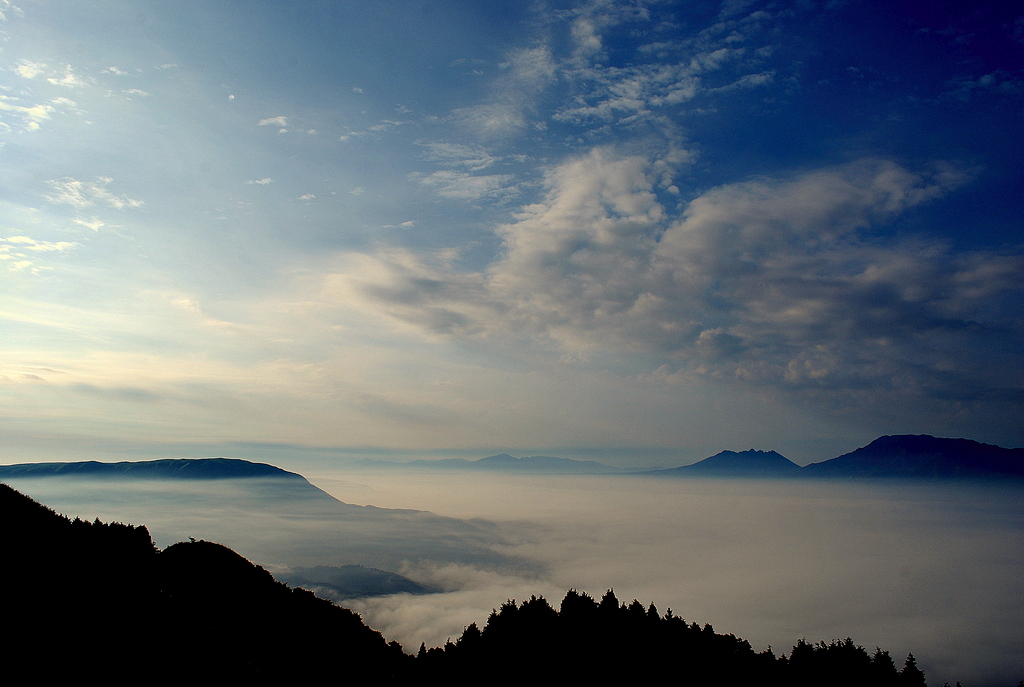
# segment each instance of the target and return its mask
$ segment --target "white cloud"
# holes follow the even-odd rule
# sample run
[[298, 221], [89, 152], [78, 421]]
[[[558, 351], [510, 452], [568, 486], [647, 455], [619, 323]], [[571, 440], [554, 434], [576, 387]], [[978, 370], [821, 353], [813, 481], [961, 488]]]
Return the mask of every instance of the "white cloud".
[[58, 242], [38, 241], [25, 236], [15, 236], [11, 237], [0, 239], [0, 240], [9, 244], [15, 244], [19, 245], [26, 250], [50, 252], [53, 251], [63, 251], [78, 245], [72, 242]]
[[27, 254], [23, 251], [31, 251], [35, 253], [42, 253], [63, 252], [76, 247], [76, 243], [63, 241], [55, 242], [36, 240], [26, 236], [20, 235], [0, 239], [0, 263], [5, 264], [10, 272], [28, 272], [37, 276], [41, 271], [54, 269], [51, 267], [38, 264], [38, 257]]
[[43, 63], [26, 60], [19, 60], [18, 66], [14, 68], [15, 72], [24, 78], [31, 79], [43, 73], [47, 69], [47, 65]]
[[24, 106], [13, 103], [9, 97], [0, 95], [0, 111], [10, 112], [21, 118], [23, 122], [23, 129], [27, 131], [39, 130], [41, 122], [50, 119], [50, 114], [56, 110], [53, 105], [45, 104], [40, 104], [28, 106]]
[[301, 196], [300, 195], [299, 200], [305, 201], [309, 201], [314, 199], [317, 197], [313, 194], [305, 194]]
[[73, 88], [78, 88], [88, 85], [88, 82], [74, 73], [71, 65], [67, 64], [63, 66], [63, 73], [57, 76], [47, 78], [48, 83], [55, 85]]
[[272, 183], [273, 179], [269, 177], [264, 178], [260, 179], [247, 180], [245, 183], [249, 185], [268, 185]]
[[151, 93], [140, 89], [133, 88], [122, 91], [125, 95], [134, 95], [142, 97], [147, 97], [151, 96]]
[[145, 202], [122, 195], [115, 195], [107, 187], [114, 179], [107, 177], [98, 177], [95, 181], [86, 182], [67, 177], [46, 182], [55, 190], [45, 196], [50, 203], [70, 205], [78, 209], [98, 204], [116, 209], [135, 208], [141, 207]]
[[88, 220], [78, 219], [73, 220], [75, 223], [86, 227], [94, 231], [98, 231], [101, 228], [108, 225], [96, 217], [92, 217]]
[[258, 126], [271, 126], [286, 127], [288, 124], [288, 116], [278, 116], [258, 120]]

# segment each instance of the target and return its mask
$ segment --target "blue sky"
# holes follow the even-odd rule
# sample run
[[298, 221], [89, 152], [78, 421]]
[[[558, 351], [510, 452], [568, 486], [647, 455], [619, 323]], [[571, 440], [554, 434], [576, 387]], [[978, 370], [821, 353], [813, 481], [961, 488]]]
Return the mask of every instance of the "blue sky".
[[825, 459], [887, 433], [926, 433], [1024, 445], [1021, 183], [1024, 112], [1024, 15], [1013, 3], [821, 2], [302, 2], [60, 3], [0, 1], [0, 398], [6, 462], [79, 456], [236, 454], [260, 448], [322, 456], [554, 453], [621, 464], [679, 464], [722, 449], [774, 448], [800, 462]]

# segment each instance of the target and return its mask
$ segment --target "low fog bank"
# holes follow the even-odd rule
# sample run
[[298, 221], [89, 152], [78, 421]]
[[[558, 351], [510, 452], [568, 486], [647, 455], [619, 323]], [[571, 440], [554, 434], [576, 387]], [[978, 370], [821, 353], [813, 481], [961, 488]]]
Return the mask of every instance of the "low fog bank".
[[350, 602], [369, 624], [413, 651], [424, 641], [429, 647], [457, 637], [469, 622], [481, 623], [504, 599], [543, 594], [556, 605], [569, 587], [599, 596], [610, 586], [623, 602], [635, 598], [686, 618], [747, 639], [756, 647], [788, 652], [799, 637], [813, 641], [852, 637], [860, 645], [889, 649], [899, 662], [912, 650], [934, 685], [960, 680], [969, 687], [1009, 687], [1024, 677], [1024, 510], [1021, 489], [979, 485], [668, 480], [595, 476], [441, 475], [364, 471], [312, 474], [311, 481], [342, 500], [388, 507], [402, 505], [462, 518], [481, 517], [500, 522], [515, 535], [505, 552], [537, 560], [548, 572], [538, 579], [483, 571], [470, 566], [407, 566], [399, 571], [417, 581], [455, 590], [445, 594], [416, 597], [401, 595]]
[[6, 479], [11, 486], [67, 516], [146, 525], [160, 548], [191, 537], [225, 544], [252, 561], [272, 569], [284, 570], [296, 567], [361, 565], [396, 572], [410, 561], [438, 565], [457, 564], [529, 575], [537, 573], [536, 563], [502, 553], [508, 548], [497, 525], [482, 520], [468, 521], [405, 509], [382, 509], [342, 503], [301, 481], [266, 479], [171, 480], [99, 479], [76, 477], [51, 477], [31, 479]]

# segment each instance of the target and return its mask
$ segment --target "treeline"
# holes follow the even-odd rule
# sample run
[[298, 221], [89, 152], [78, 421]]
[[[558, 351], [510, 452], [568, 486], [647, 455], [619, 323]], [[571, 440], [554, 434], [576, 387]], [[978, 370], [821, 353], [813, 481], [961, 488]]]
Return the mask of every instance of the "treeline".
[[411, 655], [364, 624], [358, 615], [299, 588], [290, 588], [223, 545], [202, 541], [183, 542], [158, 551], [145, 527], [68, 519], [0, 483], [0, 606], [2, 610], [0, 679], [7, 684], [75, 684], [96, 680], [106, 685], [250, 684], [335, 684], [352, 681], [392, 684], [433, 680], [452, 680], [507, 684], [591, 680], [637, 684], [660, 679], [683, 685], [923, 687], [926, 683], [911, 654], [899, 671], [888, 653], [879, 649], [870, 654], [849, 639], [828, 644], [799, 641], [788, 656], [754, 651], [746, 641], [642, 604], [621, 604], [611, 590], [599, 602], [583, 592], [569, 591], [556, 611], [544, 598], [534, 597], [520, 604], [508, 601], [490, 615], [482, 629], [472, 623], [456, 641]]
[[731, 634], [719, 634], [708, 624], [689, 623], [669, 610], [662, 616], [653, 604], [645, 608], [638, 600], [622, 605], [610, 589], [599, 602], [587, 594], [569, 590], [556, 611], [543, 597], [533, 597], [518, 605], [511, 599], [491, 614], [482, 630], [472, 623], [456, 641], [431, 650], [421, 645], [417, 658], [424, 676], [436, 678], [453, 677], [469, 680], [481, 675], [495, 675], [494, 666], [505, 666], [522, 680], [522, 671], [530, 675], [541, 666], [545, 681], [609, 680], [651, 685], [666, 680], [687, 685], [742, 685], [924, 687], [927, 680], [911, 654], [899, 671], [889, 653], [878, 648], [872, 655], [849, 640], [812, 644], [801, 640], [788, 656], [776, 657], [770, 649], [755, 653], [749, 643]]

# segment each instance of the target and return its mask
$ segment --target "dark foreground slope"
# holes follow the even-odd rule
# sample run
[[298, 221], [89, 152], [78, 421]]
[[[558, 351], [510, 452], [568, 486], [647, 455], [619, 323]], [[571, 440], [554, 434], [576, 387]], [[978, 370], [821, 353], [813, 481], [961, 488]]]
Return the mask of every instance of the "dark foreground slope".
[[301, 589], [290, 589], [225, 546], [203, 541], [179, 543], [158, 552], [145, 527], [67, 519], [0, 483], [0, 517], [4, 554], [0, 574], [3, 615], [4, 682], [8, 684], [81, 684], [91, 676], [107, 684], [308, 683], [314, 680], [337, 682], [339, 677], [384, 682], [399, 674], [410, 660], [396, 643], [389, 646], [380, 634], [365, 626], [357, 615]]

